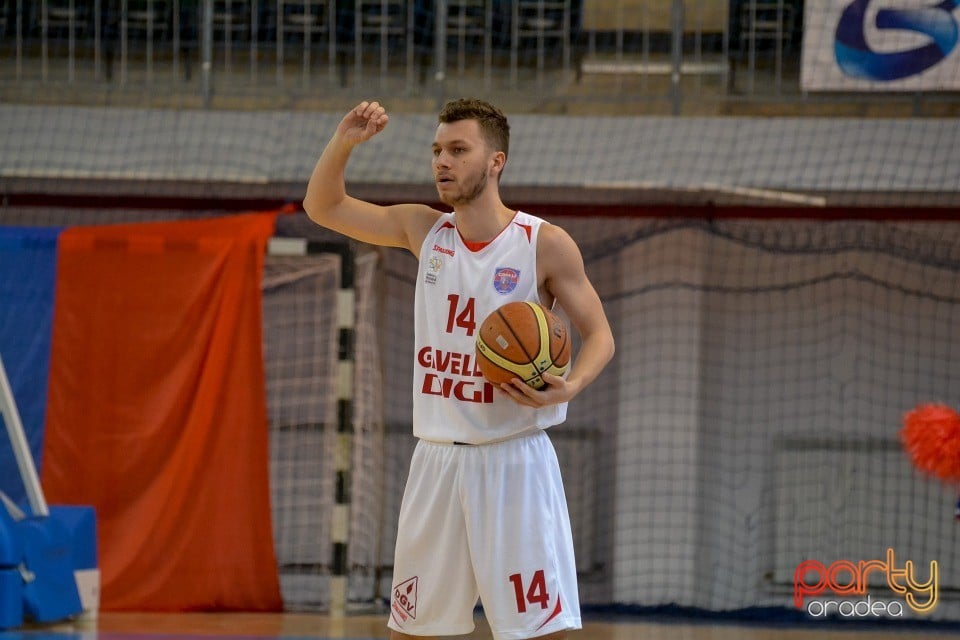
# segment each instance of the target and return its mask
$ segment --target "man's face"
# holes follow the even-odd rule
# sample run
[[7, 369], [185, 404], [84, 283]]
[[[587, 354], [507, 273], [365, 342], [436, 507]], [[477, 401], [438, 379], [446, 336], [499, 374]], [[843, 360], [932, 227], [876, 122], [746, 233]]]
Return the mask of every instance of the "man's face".
[[441, 123], [437, 128], [433, 145], [433, 156], [432, 165], [435, 182], [441, 202], [449, 206], [454, 206], [468, 204], [476, 199], [486, 187], [494, 165], [493, 156], [488, 149], [476, 120], [462, 120], [449, 123]]

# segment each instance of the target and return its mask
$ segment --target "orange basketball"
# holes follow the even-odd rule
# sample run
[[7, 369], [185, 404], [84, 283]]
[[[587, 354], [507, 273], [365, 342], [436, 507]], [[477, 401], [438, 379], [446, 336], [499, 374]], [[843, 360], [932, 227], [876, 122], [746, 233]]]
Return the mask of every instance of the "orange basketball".
[[559, 317], [538, 303], [521, 301], [508, 303], [498, 308], [483, 321], [476, 339], [477, 362], [481, 371], [487, 380], [498, 385], [518, 377], [536, 390], [546, 386], [541, 376], [545, 372], [560, 376], [566, 372], [570, 362], [571, 346], [566, 323]]

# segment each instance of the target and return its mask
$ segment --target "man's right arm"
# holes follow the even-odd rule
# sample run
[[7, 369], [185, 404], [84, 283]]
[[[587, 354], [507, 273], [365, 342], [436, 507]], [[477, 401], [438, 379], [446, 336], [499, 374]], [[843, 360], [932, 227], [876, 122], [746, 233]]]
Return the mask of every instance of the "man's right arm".
[[381, 206], [351, 197], [345, 191], [345, 169], [353, 148], [381, 132], [389, 120], [386, 112], [377, 102], [363, 102], [345, 115], [314, 168], [303, 203], [305, 212], [316, 223], [360, 241], [378, 245], [406, 248], [417, 256], [423, 238], [440, 213], [424, 205], [408, 204]]

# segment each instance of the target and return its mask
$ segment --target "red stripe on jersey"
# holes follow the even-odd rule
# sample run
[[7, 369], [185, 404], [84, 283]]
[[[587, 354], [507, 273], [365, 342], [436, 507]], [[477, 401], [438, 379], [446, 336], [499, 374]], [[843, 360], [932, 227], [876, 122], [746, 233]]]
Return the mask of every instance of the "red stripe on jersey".
[[529, 225], [522, 224], [518, 222], [513, 223], [525, 230], [528, 242], [530, 242], [532, 238], [532, 227]]
[[537, 629], [538, 631], [559, 615], [562, 611], [562, 604], [560, 598], [558, 597], [556, 606], [554, 610], [550, 615]]
[[461, 237], [462, 241], [468, 250], [472, 252], [477, 252], [481, 250], [490, 244], [493, 240], [478, 242], [473, 242], [465, 240]]

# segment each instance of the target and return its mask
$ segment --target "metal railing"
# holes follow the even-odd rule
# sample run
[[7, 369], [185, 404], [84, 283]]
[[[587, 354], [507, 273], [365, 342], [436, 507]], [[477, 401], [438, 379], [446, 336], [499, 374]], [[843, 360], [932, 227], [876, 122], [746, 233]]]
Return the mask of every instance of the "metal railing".
[[800, 0], [590, 0], [134, 0], [0, 0], [0, 99], [90, 100], [120, 102], [123, 98], [216, 106], [219, 100], [242, 99], [253, 105], [292, 105], [359, 93], [433, 102], [454, 94], [492, 94], [501, 99], [546, 103], [572, 113], [627, 103], [675, 113], [693, 110], [717, 111], [730, 102], [766, 98], [799, 99]]

